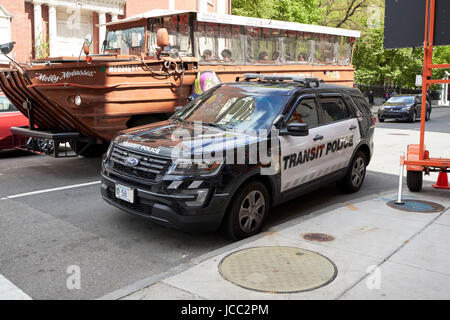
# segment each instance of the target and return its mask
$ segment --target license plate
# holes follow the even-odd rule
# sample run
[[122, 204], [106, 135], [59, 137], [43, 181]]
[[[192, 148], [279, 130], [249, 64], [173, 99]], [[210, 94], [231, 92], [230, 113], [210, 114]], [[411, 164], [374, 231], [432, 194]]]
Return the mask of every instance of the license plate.
[[115, 191], [116, 198], [126, 201], [130, 203], [134, 203], [134, 189], [118, 184], [116, 184]]

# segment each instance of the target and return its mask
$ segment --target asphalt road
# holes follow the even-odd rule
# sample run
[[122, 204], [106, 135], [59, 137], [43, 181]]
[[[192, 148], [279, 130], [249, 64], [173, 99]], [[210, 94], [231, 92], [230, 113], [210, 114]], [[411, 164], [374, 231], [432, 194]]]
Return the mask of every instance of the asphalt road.
[[[156, 275], [198, 256], [228, 244], [231, 242], [217, 233], [206, 234], [189, 234], [164, 228], [143, 219], [123, 212], [106, 204], [100, 197], [99, 184], [100, 159], [73, 158], [69, 159], [56, 159], [14, 151], [1, 151], [0, 156], [0, 197], [22, 194], [18, 197], [0, 201], [0, 273], [34, 299], [82, 299], [97, 298], [147, 277]], [[328, 206], [395, 189], [397, 185], [397, 176], [393, 175], [371, 172], [369, 167], [365, 183], [359, 193], [349, 195], [341, 194], [333, 184], [273, 209], [267, 228]], [[426, 123], [428, 130], [450, 133], [450, 108], [433, 110], [432, 121]], [[69, 276], [67, 268], [74, 265], [81, 268], [81, 289], [67, 290], [66, 282]], [[376, 126], [387, 128], [418, 130], [420, 122], [413, 124], [389, 121]], [[36, 194], [25, 194], [31, 192], [93, 182], [94, 184]], [[381, 148], [382, 144], [374, 147]]]

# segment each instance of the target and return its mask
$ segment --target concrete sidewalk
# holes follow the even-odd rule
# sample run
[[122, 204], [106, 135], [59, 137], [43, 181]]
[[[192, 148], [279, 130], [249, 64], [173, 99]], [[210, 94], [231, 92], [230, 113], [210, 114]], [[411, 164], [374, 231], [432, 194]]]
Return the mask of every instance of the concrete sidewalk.
[[[435, 190], [428, 183], [420, 194], [405, 192], [404, 199], [419, 199], [441, 204], [445, 210], [435, 213], [419, 213], [402, 211], [390, 207], [386, 204], [397, 197], [395, 193], [369, 198], [353, 203], [347, 203], [288, 222], [252, 238], [241, 241], [219, 250], [208, 256], [192, 261], [190, 265], [168, 273], [165, 279], [156, 279], [145, 288], [137, 290], [143, 283], [134, 286], [137, 291], [126, 295], [127, 290], [132, 291], [133, 286], [116, 294], [123, 299], [450, 299], [450, 190]], [[297, 293], [266, 293], [245, 289], [226, 280], [219, 273], [219, 265], [223, 258], [233, 252], [248, 248], [262, 246], [282, 246], [295, 247], [315, 252], [331, 260], [337, 268], [337, 276], [331, 283], [314, 290]], [[302, 237], [307, 233], [323, 233], [333, 236], [334, 240], [327, 242], [308, 241]]]

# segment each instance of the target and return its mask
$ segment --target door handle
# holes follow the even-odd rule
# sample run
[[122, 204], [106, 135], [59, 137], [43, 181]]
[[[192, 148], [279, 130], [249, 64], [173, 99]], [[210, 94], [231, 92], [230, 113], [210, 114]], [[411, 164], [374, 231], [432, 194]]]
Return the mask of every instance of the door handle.
[[325, 138], [321, 135], [316, 135], [313, 139], [313, 141], [323, 140], [321, 139]]
[[358, 127], [355, 125], [351, 125], [349, 128], [349, 130], [354, 130]]

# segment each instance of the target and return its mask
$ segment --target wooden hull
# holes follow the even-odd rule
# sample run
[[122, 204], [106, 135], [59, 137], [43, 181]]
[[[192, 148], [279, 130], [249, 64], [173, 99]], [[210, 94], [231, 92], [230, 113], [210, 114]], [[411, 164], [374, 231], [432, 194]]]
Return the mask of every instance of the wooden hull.
[[[198, 66], [192, 58], [189, 62], [183, 61], [186, 68], [182, 76], [178, 73], [167, 75], [159, 74], [164, 70], [162, 61], [145, 61], [145, 65], [139, 61], [94, 61], [89, 64], [84, 61], [57, 63], [48, 66], [42, 65], [25, 68], [27, 78], [17, 69], [0, 69], [0, 87], [13, 104], [24, 114], [28, 114], [23, 105], [28, 99], [33, 105], [34, 122], [40, 129], [52, 129], [62, 131], [76, 130], [88, 137], [92, 137], [102, 140], [111, 140], [118, 131], [127, 128], [127, 121], [134, 115], [173, 113], [175, 107], [184, 105], [192, 91], [192, 85], [198, 70], [215, 70], [222, 82], [234, 81], [236, 77], [245, 73], [292, 74], [317, 77], [329, 82], [353, 86], [353, 66], [272, 65], [232, 66], [218, 65]], [[81, 97], [81, 105], [77, 106], [74, 101], [77, 94]]]

